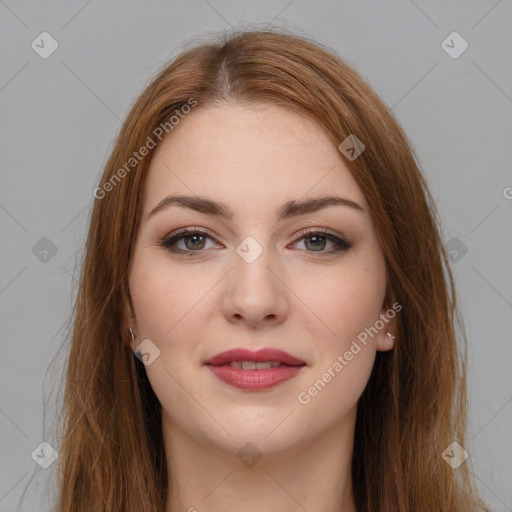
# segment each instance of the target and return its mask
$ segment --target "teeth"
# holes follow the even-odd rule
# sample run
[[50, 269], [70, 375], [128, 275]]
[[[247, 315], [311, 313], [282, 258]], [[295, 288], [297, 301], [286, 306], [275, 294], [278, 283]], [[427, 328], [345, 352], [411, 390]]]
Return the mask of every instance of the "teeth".
[[275, 368], [282, 364], [278, 361], [267, 361], [263, 362], [245, 361], [232, 361], [229, 365], [230, 367], [239, 369], [248, 370], [265, 370]]

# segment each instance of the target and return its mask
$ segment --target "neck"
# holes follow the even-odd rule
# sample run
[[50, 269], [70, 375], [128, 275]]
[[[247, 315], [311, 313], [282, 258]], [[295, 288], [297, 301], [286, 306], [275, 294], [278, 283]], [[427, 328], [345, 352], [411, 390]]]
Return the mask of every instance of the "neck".
[[348, 421], [341, 425], [337, 424], [313, 440], [306, 440], [300, 443], [289, 444], [287, 448], [279, 450], [264, 449], [262, 454], [255, 445], [264, 446], [264, 440], [255, 441], [252, 446], [246, 445], [246, 440], [238, 442], [236, 450], [223, 450], [206, 442], [202, 443], [182, 430], [164, 415], [162, 421], [169, 479], [166, 512], [213, 512], [239, 510], [246, 512], [288, 512], [305, 511], [338, 512], [356, 512], [353, 494], [351, 468], [354, 421]]

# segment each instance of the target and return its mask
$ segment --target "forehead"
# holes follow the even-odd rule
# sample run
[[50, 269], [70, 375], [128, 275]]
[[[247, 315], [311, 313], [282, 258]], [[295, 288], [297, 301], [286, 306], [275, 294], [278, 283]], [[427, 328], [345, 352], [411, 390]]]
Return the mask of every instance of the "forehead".
[[166, 195], [172, 193], [183, 193], [211, 197], [230, 204], [235, 212], [238, 208], [257, 207], [274, 211], [274, 205], [288, 199], [330, 194], [337, 192], [366, 207], [364, 195], [352, 176], [336, 146], [316, 123], [305, 116], [279, 106], [266, 104], [256, 105], [230, 105], [198, 108], [185, 118], [159, 144], [152, 159], [146, 183], [144, 197], [144, 217]]

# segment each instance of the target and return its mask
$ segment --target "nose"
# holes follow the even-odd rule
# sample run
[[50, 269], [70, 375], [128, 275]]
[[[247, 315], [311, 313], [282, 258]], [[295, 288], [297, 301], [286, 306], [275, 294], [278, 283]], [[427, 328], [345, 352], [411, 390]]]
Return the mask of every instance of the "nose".
[[234, 268], [227, 275], [224, 283], [225, 289], [223, 294], [222, 311], [227, 320], [232, 323], [244, 323], [253, 328], [262, 328], [269, 325], [277, 325], [285, 321], [289, 313], [289, 290], [285, 284], [286, 280], [282, 270], [267, 255], [269, 251], [263, 251], [254, 261], [235, 254], [234, 259]]

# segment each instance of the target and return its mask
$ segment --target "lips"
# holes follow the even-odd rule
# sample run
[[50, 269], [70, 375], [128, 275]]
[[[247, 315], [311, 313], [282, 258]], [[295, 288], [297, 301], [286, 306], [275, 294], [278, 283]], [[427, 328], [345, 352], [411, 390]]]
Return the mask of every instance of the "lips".
[[229, 365], [233, 362], [246, 362], [251, 361], [256, 363], [259, 362], [278, 361], [281, 365], [292, 366], [304, 366], [306, 363], [284, 351], [271, 348], [265, 348], [254, 352], [247, 349], [237, 348], [220, 353], [205, 361], [204, 365], [217, 366]]
[[223, 352], [205, 361], [204, 365], [221, 381], [233, 387], [246, 391], [252, 392], [268, 390], [298, 376], [306, 366], [305, 362], [281, 350], [268, 348], [254, 352], [247, 349], [238, 348]]

